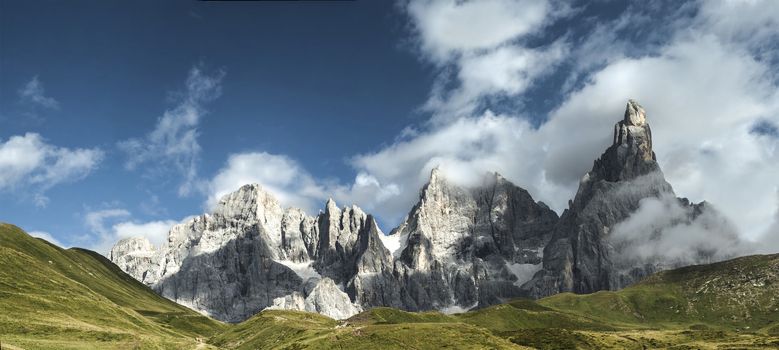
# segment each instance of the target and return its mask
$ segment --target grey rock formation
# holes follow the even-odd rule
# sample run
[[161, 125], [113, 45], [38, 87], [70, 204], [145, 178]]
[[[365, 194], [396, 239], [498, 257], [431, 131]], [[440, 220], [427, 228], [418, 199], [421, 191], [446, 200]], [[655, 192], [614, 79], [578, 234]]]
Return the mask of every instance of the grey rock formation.
[[310, 290], [306, 290], [307, 294], [297, 291], [283, 297], [274, 299], [273, 305], [266, 309], [276, 309], [293, 310], [313, 312], [319, 313], [335, 319], [346, 319], [362, 311], [361, 307], [352, 303], [348, 295], [339, 289], [333, 280], [329, 278], [315, 280], [314, 287]]
[[392, 233], [406, 239], [394, 265], [406, 309], [415, 310], [441, 309], [448, 310], [459, 310], [489, 305], [522, 295], [519, 285], [529, 278], [528, 270], [532, 272], [542, 264], [540, 252], [549, 240], [551, 231], [558, 219], [557, 214], [542, 203], [534, 201], [526, 191], [510, 183], [497, 174], [488, 178], [483, 185], [476, 188], [465, 188], [451, 184], [435, 169], [428, 184], [422, 190], [419, 203], [411, 210], [406, 220]]
[[[330, 199], [316, 218], [294, 208], [282, 209], [278, 202], [258, 185], [247, 185], [221, 199], [212, 213], [199, 216], [171, 228], [167, 244], [153, 255], [138, 252], [154, 252], [153, 247], [132, 241], [118, 243], [110, 257], [125, 270], [169, 299], [224, 321], [239, 322], [268, 307], [315, 311], [335, 317], [348, 317], [364, 307], [387, 306], [411, 310], [441, 309], [454, 311], [497, 303], [524, 294], [518, 287], [541, 266], [541, 250], [548, 240], [558, 216], [542, 203], [535, 203], [528, 193], [495, 174], [488, 177], [482, 187], [466, 188], [450, 184], [438, 170], [433, 170], [429, 183], [406, 221], [388, 237], [381, 231], [373, 217], [355, 206], [340, 208]], [[394, 241], [391, 252], [384, 243]]]
[[139, 237], [121, 239], [110, 250], [108, 258], [124, 271], [139, 281], [150, 286], [157, 282], [156, 270], [160, 257], [159, 251], [154, 246], [148, 239]]
[[302, 292], [308, 279], [312, 277], [320, 278], [316, 265], [323, 275], [343, 284], [352, 277], [344, 272], [355, 270], [355, 257], [358, 252], [359, 232], [366, 231], [373, 220], [356, 207], [340, 210], [329, 200], [325, 212], [316, 217], [307, 216], [302, 210], [294, 208], [282, 209], [278, 201], [257, 184], [244, 186], [221, 199], [212, 213], [199, 216], [171, 228], [166, 245], [150, 259], [143, 258], [148, 247], [136, 241], [120, 241], [112, 250], [110, 258], [124, 270], [145, 283], [166, 298], [223, 321], [236, 322], [244, 320], [293, 292]]
[[[659, 256], [652, 260], [634, 260], [622, 252], [627, 247], [624, 240], [615, 245], [610, 238], [612, 229], [636, 213], [644, 201], [671, 198], [674, 206], [684, 213], [676, 221], [693, 222], [704, 210], [716, 217], [716, 211], [702, 204], [691, 204], [685, 199], [677, 199], [671, 186], [665, 179], [652, 149], [652, 134], [643, 108], [631, 99], [627, 105], [624, 119], [615, 125], [613, 143], [594, 164], [592, 170], [583, 177], [576, 195], [562, 215], [554, 231], [552, 240], [544, 249], [543, 269], [529, 282], [522, 287], [535, 297], [541, 297], [563, 292], [588, 293], [600, 290], [613, 290], [622, 288], [659, 269], [674, 267], [685, 263], [681, 261], [670, 261]], [[728, 240], [737, 240], [732, 232], [712, 231]], [[643, 234], [648, 237], [662, 232], [664, 227], [654, 227]], [[704, 253], [699, 259], [706, 258]], [[686, 263], [695, 263], [695, 259]]]

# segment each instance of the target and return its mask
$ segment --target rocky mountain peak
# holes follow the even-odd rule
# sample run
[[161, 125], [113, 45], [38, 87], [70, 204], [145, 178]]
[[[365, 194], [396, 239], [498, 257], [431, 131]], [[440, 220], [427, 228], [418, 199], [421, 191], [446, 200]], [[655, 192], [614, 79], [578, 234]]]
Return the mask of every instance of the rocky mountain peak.
[[421, 190], [421, 197], [428, 197], [429, 192], [438, 191], [442, 185], [446, 182], [445, 177], [437, 165], [436, 167], [432, 169], [430, 175], [429, 179], [427, 183]]
[[594, 176], [611, 182], [621, 181], [633, 178], [653, 172], [659, 172], [655, 154], [652, 149], [652, 135], [650, 126], [646, 118], [646, 112], [635, 100], [628, 100], [623, 120], [616, 123], [614, 127], [613, 143], [595, 163], [593, 169], [590, 173], [590, 177]]
[[261, 185], [255, 183], [245, 185], [233, 192], [225, 195], [219, 201], [214, 210], [214, 214], [222, 216], [228, 219], [243, 220], [250, 219], [256, 219], [262, 222], [275, 221], [280, 218], [283, 212], [281, 205], [277, 199], [270, 193], [265, 190]]
[[627, 125], [638, 126], [643, 126], [646, 122], [646, 115], [645, 111], [641, 105], [636, 101], [630, 98], [627, 104], [623, 122]]
[[330, 198], [329, 197], [325, 204], [325, 212], [334, 213], [339, 211], [338, 205], [337, 204], [334, 199]]
[[433, 182], [437, 181], [442, 174], [442, 173], [439, 166], [435, 166], [431, 171], [430, 180], [429, 182]]
[[613, 145], [623, 145], [629, 147], [638, 147], [642, 152], [642, 157], [646, 159], [653, 159], [651, 130], [647, 122], [645, 109], [632, 99], [628, 101], [623, 119], [615, 124]]

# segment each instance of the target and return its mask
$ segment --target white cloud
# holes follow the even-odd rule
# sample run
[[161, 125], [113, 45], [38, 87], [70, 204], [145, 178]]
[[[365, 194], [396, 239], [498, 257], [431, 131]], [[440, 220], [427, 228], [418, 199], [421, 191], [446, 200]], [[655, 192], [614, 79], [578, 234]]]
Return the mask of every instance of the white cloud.
[[779, 52], [774, 45], [769, 44], [779, 41], [779, 2], [771, 0], [728, 0], [726, 1], [711, 1], [703, 2], [700, 11], [700, 16], [707, 31], [714, 33], [728, 42], [737, 42], [744, 45], [759, 57], [772, 56], [779, 59]]
[[39, 82], [38, 76], [34, 76], [31, 80], [22, 87], [18, 92], [22, 101], [32, 103], [39, 106], [51, 109], [59, 109], [59, 103], [54, 98], [46, 96], [45, 93], [43, 83]]
[[91, 231], [102, 235], [107, 234], [110, 232], [108, 227], [106, 227], [106, 221], [130, 217], [131, 216], [130, 212], [124, 209], [117, 208], [105, 209], [87, 212], [84, 219], [86, 225]]
[[432, 99], [427, 103], [427, 107], [436, 110], [439, 115], [466, 115], [475, 108], [475, 103], [482, 97], [492, 95], [503, 95], [513, 96], [523, 93], [532, 85], [535, 80], [552, 71], [559, 62], [564, 58], [567, 48], [561, 41], [547, 47], [535, 49], [529, 49], [516, 46], [507, 46], [483, 53], [463, 55], [458, 62], [459, 68], [457, 76], [459, 87], [451, 92], [433, 94]]
[[225, 74], [222, 70], [209, 75], [204, 72], [200, 66], [194, 66], [189, 72], [185, 85], [185, 89], [178, 104], [173, 108], [165, 111], [163, 116], [159, 118], [154, 129], [143, 138], [135, 138], [123, 141], [118, 144], [119, 148], [127, 153], [128, 158], [124, 166], [131, 170], [143, 164], [151, 165], [150, 173], [168, 172], [173, 164], [173, 170], [184, 177], [178, 189], [180, 195], [188, 195], [197, 185], [197, 168], [201, 149], [198, 140], [199, 135], [198, 126], [202, 117], [206, 113], [203, 105], [219, 97], [221, 93], [221, 81]]
[[534, 31], [543, 24], [551, 7], [548, 1], [534, 0], [514, 1], [510, 0], [450, 1], [422, 1], [408, 1], [406, 9], [412, 20], [419, 39], [421, 48], [434, 60], [440, 62], [446, 61], [453, 56], [463, 52], [494, 48], [511, 40]]
[[285, 206], [294, 206], [305, 210], [309, 213], [316, 213], [318, 206], [317, 201], [326, 198], [326, 193], [308, 172], [304, 169], [294, 160], [282, 155], [275, 155], [262, 152], [251, 152], [230, 155], [226, 163], [208, 184], [209, 192], [207, 207], [212, 208], [221, 197], [236, 190], [246, 184], [257, 183], [272, 194]]
[[95, 169], [104, 157], [104, 152], [97, 148], [73, 148], [58, 147], [47, 143], [38, 133], [27, 133], [22, 136], [13, 136], [4, 141], [0, 138], [0, 191], [7, 190], [30, 190], [37, 205], [45, 205], [48, 200], [44, 193], [50, 188], [61, 183], [79, 180], [86, 176]]
[[738, 256], [754, 250], [751, 245], [740, 242], [735, 229], [713, 209], [705, 210], [700, 214], [690, 219], [693, 209], [683, 207], [675, 197], [665, 196], [660, 198], [646, 198], [641, 201], [638, 209], [628, 218], [613, 227], [609, 236], [610, 242], [619, 250], [615, 259], [625, 262], [630, 261], [626, 266], [636, 266], [636, 263], [648, 263], [660, 261], [685, 265], [696, 263], [708, 263]]
[[179, 222], [172, 220], [163, 220], [161, 221], [154, 221], [142, 223], [130, 222], [121, 222], [112, 226], [112, 234], [118, 239], [134, 237], [145, 237], [153, 244], [158, 247], [167, 241], [167, 235], [170, 228]]
[[[441, 67], [442, 71], [425, 107], [445, 122], [453, 117], [466, 116], [475, 109], [480, 98], [490, 94], [514, 96], [523, 92], [539, 77], [551, 71], [564, 56], [567, 49], [567, 43], [560, 41], [541, 47], [527, 47], [523, 39], [538, 32], [555, 19], [570, 13], [570, 9], [556, 2], [535, 0], [431, 1], [420, 0], [408, 2], [405, 7], [416, 35], [422, 57]], [[456, 89], [449, 89], [454, 82]]]
[[779, 252], [779, 188], [777, 188], [776, 191], [777, 211], [775, 212], [773, 224], [769, 227], [757, 241], [759, 247], [758, 251], [762, 253], [775, 253]]
[[359, 172], [351, 186], [345, 186], [333, 181], [319, 181], [296, 161], [286, 156], [259, 152], [231, 154], [226, 163], [208, 183], [208, 199], [205, 206], [209, 210], [225, 195], [235, 191], [245, 184], [257, 183], [279, 200], [283, 207], [299, 207], [313, 216], [321, 209], [328, 198], [333, 198], [342, 205], [353, 204], [365, 205], [362, 209], [373, 210], [386, 199], [395, 197], [401, 193], [399, 186], [392, 184], [383, 185], [376, 177]]
[[28, 232], [30, 236], [40, 238], [45, 240], [62, 248], [69, 248], [67, 247], [69, 246], [65, 245], [55, 238], [49, 233], [42, 231], [31, 231], [29, 232]]
[[90, 242], [90, 248], [105, 255], [117, 241], [124, 238], [135, 237], [145, 237], [153, 244], [159, 248], [167, 239], [167, 233], [171, 227], [179, 222], [172, 220], [161, 220], [145, 222], [141, 222], [132, 219], [132, 214], [127, 210], [120, 208], [109, 208], [100, 210], [88, 211], [84, 217], [84, 223], [90, 232], [86, 240]]

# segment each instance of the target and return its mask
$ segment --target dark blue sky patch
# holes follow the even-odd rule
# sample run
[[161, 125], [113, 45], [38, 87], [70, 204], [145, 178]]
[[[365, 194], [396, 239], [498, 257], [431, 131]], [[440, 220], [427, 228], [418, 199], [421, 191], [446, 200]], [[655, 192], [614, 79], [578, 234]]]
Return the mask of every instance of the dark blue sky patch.
[[750, 130], [750, 133], [761, 136], [767, 136], [777, 138], [779, 138], [779, 127], [770, 121], [766, 120], [760, 120], [754, 124]]

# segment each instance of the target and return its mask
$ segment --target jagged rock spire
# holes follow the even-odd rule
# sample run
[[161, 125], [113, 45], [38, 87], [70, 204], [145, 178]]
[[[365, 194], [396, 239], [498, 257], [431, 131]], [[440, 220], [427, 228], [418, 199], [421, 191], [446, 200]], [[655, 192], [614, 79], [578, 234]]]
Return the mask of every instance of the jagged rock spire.
[[635, 100], [629, 98], [626, 108], [624, 119], [625, 124], [630, 125], [639, 126], [643, 126], [646, 122], [646, 116], [645, 111], [642, 106], [638, 104]]
[[651, 130], [646, 119], [646, 113], [642, 106], [638, 104], [635, 100], [630, 99], [627, 104], [623, 120], [616, 123], [614, 130], [614, 136], [613, 145], [624, 145], [633, 146], [634, 144], [645, 150], [644, 155], [649, 157], [645, 157], [645, 159], [651, 158], [652, 146]]
[[591, 173], [609, 181], [618, 181], [632, 178], [655, 171], [660, 171], [656, 163], [656, 158], [652, 148], [652, 135], [650, 126], [647, 120], [645, 109], [633, 99], [628, 101], [623, 119], [615, 124], [613, 143], [596, 162]]

